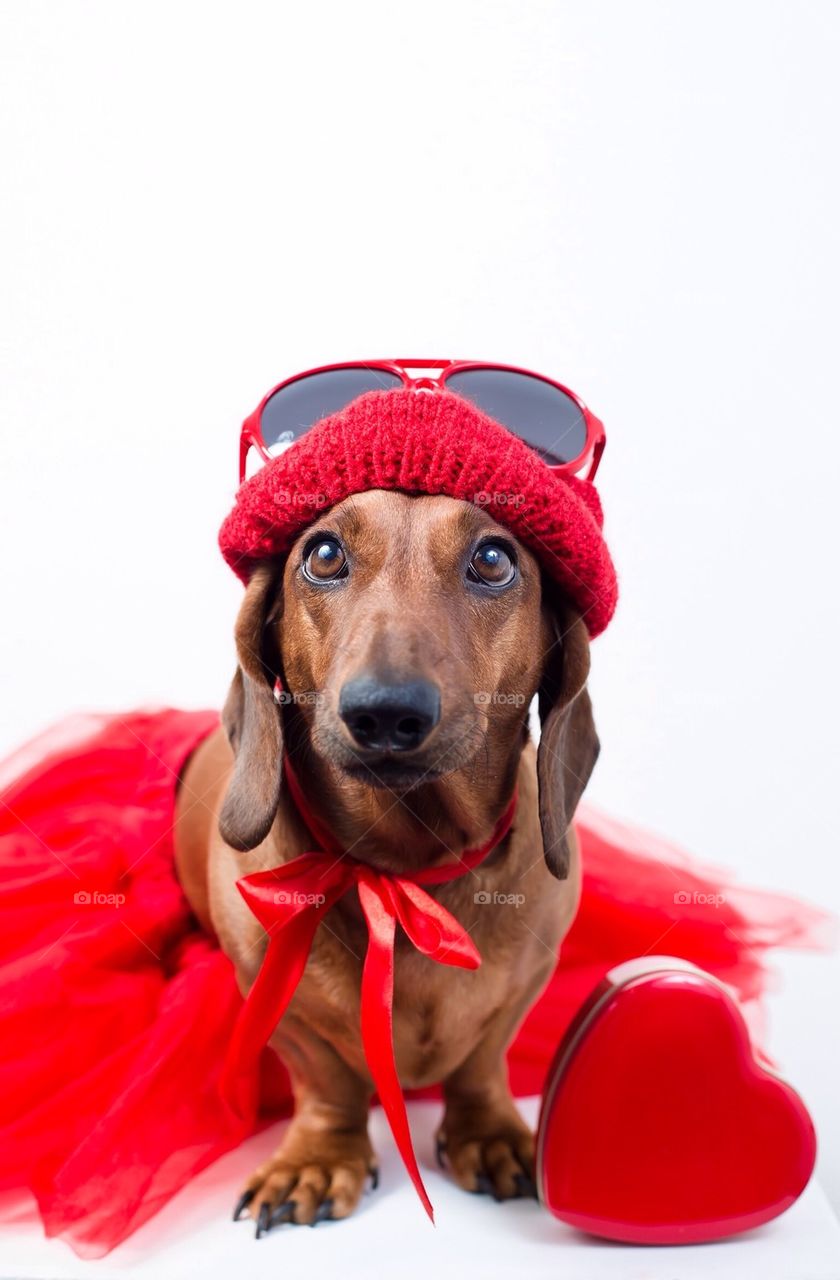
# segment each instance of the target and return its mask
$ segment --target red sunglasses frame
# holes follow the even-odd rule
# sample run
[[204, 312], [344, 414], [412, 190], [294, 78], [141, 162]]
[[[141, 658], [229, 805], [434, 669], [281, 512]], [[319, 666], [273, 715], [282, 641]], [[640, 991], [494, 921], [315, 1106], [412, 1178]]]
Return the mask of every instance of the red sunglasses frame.
[[[549, 384], [564, 394], [578, 406], [584, 418], [587, 433], [584, 447], [576, 459], [560, 464], [546, 464], [554, 472], [575, 474], [587, 467], [586, 480], [593, 481], [607, 442], [603, 423], [589, 409], [580, 397], [568, 387], [550, 378], [519, 366], [479, 361], [440, 360], [412, 358], [387, 360], [347, 361], [320, 366], [289, 377], [272, 388], [243, 423], [240, 440], [239, 483], [245, 479], [248, 452], [253, 446], [265, 463], [273, 459], [263, 440], [261, 428], [262, 413], [267, 402], [279, 391], [293, 383], [316, 374], [350, 368], [366, 368], [388, 372], [399, 377], [404, 387], [431, 392], [444, 390], [447, 378], [453, 373], [479, 369], [501, 370], [525, 375]], [[410, 370], [424, 370], [423, 376], [413, 377]], [[433, 377], [429, 371], [437, 371]]]

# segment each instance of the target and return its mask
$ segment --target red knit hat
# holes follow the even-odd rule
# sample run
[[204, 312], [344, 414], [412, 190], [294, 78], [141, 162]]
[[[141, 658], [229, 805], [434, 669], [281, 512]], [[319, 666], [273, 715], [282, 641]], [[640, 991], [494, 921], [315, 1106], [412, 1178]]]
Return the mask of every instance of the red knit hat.
[[298, 535], [327, 509], [351, 495], [373, 489], [388, 489], [420, 494], [443, 495], [488, 506], [494, 518], [527, 546], [582, 614], [592, 637], [605, 630], [617, 603], [617, 578], [602, 532], [603, 514], [594, 484], [549, 468], [528, 445], [465, 399], [452, 393], [398, 389], [365, 393], [342, 410], [320, 421], [281, 455], [240, 486], [233, 509], [221, 527], [219, 542], [225, 560], [245, 583], [259, 561], [287, 552]]

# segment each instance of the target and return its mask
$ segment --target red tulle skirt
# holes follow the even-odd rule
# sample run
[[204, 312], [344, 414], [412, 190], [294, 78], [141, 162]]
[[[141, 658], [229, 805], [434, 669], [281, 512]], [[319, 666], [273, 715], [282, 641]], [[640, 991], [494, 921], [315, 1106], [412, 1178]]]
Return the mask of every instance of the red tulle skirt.
[[[243, 1116], [231, 1110], [219, 1091], [219, 1068], [241, 1002], [231, 964], [193, 918], [174, 874], [173, 833], [175, 782], [190, 752], [218, 723], [218, 713], [166, 710], [120, 716], [88, 717], [53, 728], [0, 766], [0, 1002], [3, 1050], [0, 1065], [0, 1188], [31, 1188], [48, 1235], [62, 1235], [82, 1257], [102, 1256], [154, 1214], [197, 1173], [261, 1125], [290, 1112], [286, 1073], [270, 1049], [263, 1054], [260, 1115]], [[585, 810], [578, 817], [584, 872], [582, 902], [553, 978], [522, 1027], [508, 1055], [512, 1087], [518, 1095], [538, 1094], [559, 1039], [578, 1006], [612, 965], [644, 953], [683, 955], [733, 986], [756, 1030], [755, 1012], [767, 976], [761, 957], [770, 946], [815, 946], [820, 913], [779, 896], [741, 889], [656, 839]]]

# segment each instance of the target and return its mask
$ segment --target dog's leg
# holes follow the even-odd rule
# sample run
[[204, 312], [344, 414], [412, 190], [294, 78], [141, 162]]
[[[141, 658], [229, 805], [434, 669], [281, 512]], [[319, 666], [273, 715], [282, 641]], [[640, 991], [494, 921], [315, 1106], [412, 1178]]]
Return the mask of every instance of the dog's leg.
[[343, 1218], [351, 1214], [359, 1202], [368, 1176], [377, 1183], [377, 1167], [367, 1130], [370, 1096], [369, 1088], [324, 1041], [296, 1021], [270, 1042], [289, 1069], [295, 1101], [295, 1113], [277, 1151], [248, 1178], [235, 1210], [236, 1218], [247, 1208], [257, 1225], [257, 1238], [273, 1226], [286, 1222], [313, 1225], [326, 1218]]
[[523, 1015], [533, 1002], [551, 970], [538, 974], [538, 980], [514, 1009], [506, 1008], [490, 1025], [484, 1038], [465, 1061], [443, 1084], [444, 1116], [437, 1134], [438, 1161], [450, 1171], [456, 1182], [466, 1190], [479, 1193], [489, 1193], [499, 1200], [535, 1195], [534, 1167], [535, 1155], [534, 1135], [517, 1110], [510, 1091], [504, 1053]]

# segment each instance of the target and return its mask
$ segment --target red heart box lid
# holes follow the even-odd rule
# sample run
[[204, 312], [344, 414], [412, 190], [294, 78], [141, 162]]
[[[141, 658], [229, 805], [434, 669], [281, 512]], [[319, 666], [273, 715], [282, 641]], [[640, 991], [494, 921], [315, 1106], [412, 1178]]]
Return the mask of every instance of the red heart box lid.
[[588, 1233], [630, 1243], [674, 1244], [710, 1241], [748, 1230], [777, 1216], [794, 1203], [809, 1181], [816, 1157], [816, 1138], [808, 1110], [794, 1089], [756, 1058], [742, 1015], [730, 993], [719, 981], [690, 963], [674, 957], [644, 957], [613, 968], [585, 1004], [562, 1041], [547, 1079], [538, 1127], [537, 1175], [540, 1200], [556, 1217]]

